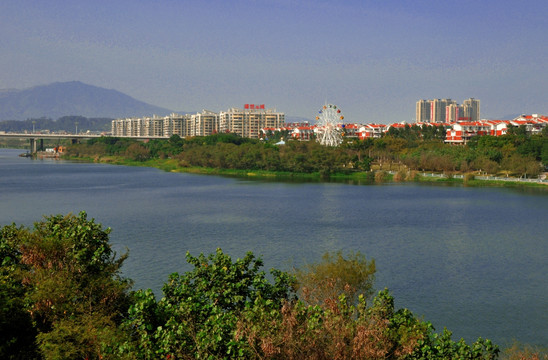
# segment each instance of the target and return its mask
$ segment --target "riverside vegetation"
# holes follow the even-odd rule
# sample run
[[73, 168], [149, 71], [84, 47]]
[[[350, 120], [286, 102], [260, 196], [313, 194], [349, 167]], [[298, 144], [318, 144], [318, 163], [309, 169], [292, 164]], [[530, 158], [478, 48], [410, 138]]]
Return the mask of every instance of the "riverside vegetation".
[[[500, 354], [499, 348], [488, 340], [480, 339], [471, 344], [452, 340], [450, 331], [436, 332], [430, 323], [422, 320], [406, 309], [395, 309], [393, 296], [385, 288], [372, 297], [375, 263], [359, 253], [343, 254], [339, 252], [325, 255], [321, 261], [287, 272], [273, 269], [267, 277], [261, 259], [250, 253], [234, 261], [219, 249], [211, 255], [185, 256], [192, 269], [184, 274], [172, 273], [163, 287], [163, 297], [159, 300], [151, 290], [131, 291], [132, 281], [121, 276], [121, 268], [128, 254], [117, 256], [109, 242], [110, 228], [104, 229], [82, 212], [77, 215], [57, 215], [46, 217], [31, 228], [11, 224], [0, 228], [0, 358], [5, 359], [498, 359]], [[547, 355], [533, 349], [514, 347], [503, 353], [502, 357], [510, 359], [547, 359]]]
[[[381, 138], [362, 140], [347, 138], [340, 147], [325, 147], [314, 141], [287, 141], [284, 146], [274, 145], [285, 133], [271, 133], [268, 140], [247, 139], [234, 134], [220, 134], [184, 139], [174, 134], [170, 139], [144, 142], [120, 138], [106, 137], [68, 146], [66, 158], [133, 165], [154, 166], [170, 171], [178, 171], [240, 175], [245, 176], [267, 176], [320, 179], [345, 179], [362, 181], [381, 181], [391, 179], [395, 181], [463, 181], [469, 184], [480, 184], [474, 177], [478, 174], [490, 174], [506, 177], [537, 178], [548, 165], [548, 126], [541, 134], [529, 135], [523, 127], [510, 128], [507, 135], [498, 137], [486, 136], [473, 138], [465, 145], [450, 145], [443, 142], [444, 128], [414, 126], [391, 130]], [[421, 176], [423, 172], [444, 174], [446, 176], [434, 180]], [[463, 174], [463, 179], [454, 179], [455, 174]]]

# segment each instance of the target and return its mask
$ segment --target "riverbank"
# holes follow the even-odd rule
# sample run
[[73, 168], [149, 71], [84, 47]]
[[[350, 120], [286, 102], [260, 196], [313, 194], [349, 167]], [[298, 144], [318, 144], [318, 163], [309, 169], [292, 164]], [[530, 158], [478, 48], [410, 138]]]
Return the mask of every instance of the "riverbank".
[[209, 175], [214, 175], [247, 178], [253, 179], [325, 182], [347, 182], [353, 184], [368, 184], [392, 182], [413, 182], [485, 187], [530, 187], [548, 189], [548, 180], [509, 178], [499, 178], [492, 176], [468, 174], [449, 174], [429, 173], [414, 171], [394, 171], [378, 170], [343, 173], [322, 173], [318, 172], [310, 173], [283, 172], [260, 170], [226, 169], [199, 167], [181, 167], [178, 160], [170, 158], [141, 161], [131, 160], [121, 156], [86, 157], [71, 157], [63, 156], [66, 160], [130, 166], [148, 167], [157, 168], [169, 172], [176, 172]]

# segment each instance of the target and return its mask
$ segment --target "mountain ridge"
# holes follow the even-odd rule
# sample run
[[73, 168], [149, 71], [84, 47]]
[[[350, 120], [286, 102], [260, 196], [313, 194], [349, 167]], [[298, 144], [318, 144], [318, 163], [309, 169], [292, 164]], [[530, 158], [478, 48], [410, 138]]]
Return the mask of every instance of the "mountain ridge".
[[15, 89], [0, 89], [0, 120], [21, 120], [44, 117], [51, 118], [59, 118], [65, 116], [76, 115], [88, 117], [106, 117], [113, 118], [156, 115], [163, 116], [170, 114], [172, 110], [167, 109], [146, 103], [114, 89], [107, 89], [77, 81], [57, 82], [45, 85], [40, 85], [21, 90]]

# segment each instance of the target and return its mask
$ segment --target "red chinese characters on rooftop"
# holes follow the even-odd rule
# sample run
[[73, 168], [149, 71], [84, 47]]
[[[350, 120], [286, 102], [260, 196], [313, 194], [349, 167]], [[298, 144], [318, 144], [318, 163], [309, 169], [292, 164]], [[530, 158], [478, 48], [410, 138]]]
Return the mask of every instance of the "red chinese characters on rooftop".
[[265, 104], [259, 104], [261, 105], [255, 104], [245, 104], [244, 107], [244, 109], [249, 110], [249, 109], [254, 110], [265, 109]]

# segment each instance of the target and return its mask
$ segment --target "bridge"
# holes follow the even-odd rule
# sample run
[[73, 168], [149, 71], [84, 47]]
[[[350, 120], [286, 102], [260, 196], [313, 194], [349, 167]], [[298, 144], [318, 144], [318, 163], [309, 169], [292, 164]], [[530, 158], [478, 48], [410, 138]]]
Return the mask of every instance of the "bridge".
[[[78, 140], [83, 140], [104, 137], [104, 135], [86, 134], [52, 134], [30, 133], [0, 133], [0, 138], [10, 138], [29, 139], [30, 145], [31, 153], [35, 153], [39, 150], [44, 150], [43, 141], [45, 139], [67, 139], [74, 143], [78, 142]], [[140, 140], [167, 139], [170, 137], [164, 136], [117, 136], [117, 138], [124, 138]]]

